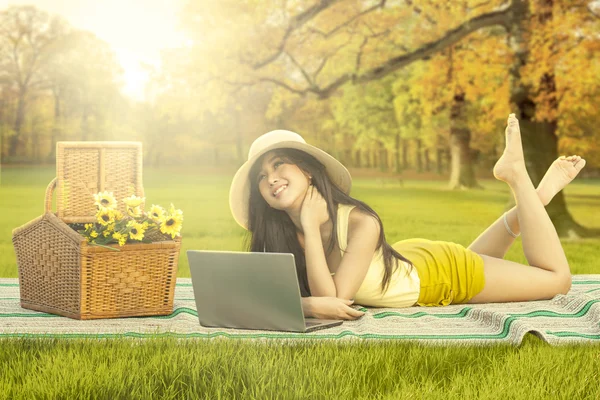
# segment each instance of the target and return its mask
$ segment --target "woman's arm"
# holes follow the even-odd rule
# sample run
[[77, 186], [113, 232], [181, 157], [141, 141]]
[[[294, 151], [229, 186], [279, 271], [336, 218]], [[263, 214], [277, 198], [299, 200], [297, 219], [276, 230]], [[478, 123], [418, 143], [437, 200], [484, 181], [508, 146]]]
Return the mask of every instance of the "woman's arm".
[[326, 260], [322, 243], [320, 228], [330, 217], [324, 199], [318, 191], [312, 185], [304, 198], [301, 213], [301, 221], [304, 233], [305, 247], [305, 256], [308, 282], [311, 293], [315, 296], [328, 297], [336, 297], [342, 299], [352, 299], [355, 295], [363, 282], [375, 253], [380, 234], [380, 224], [376, 218], [355, 208], [351, 211], [349, 219], [347, 248], [338, 267], [335, 277], [332, 278]]
[[304, 297], [302, 300], [302, 304], [303, 312], [305, 317], [312, 317], [320, 319], [331, 319], [354, 320], [359, 318], [365, 314], [364, 312], [349, 307], [354, 301], [341, 299], [333, 297]]
[[312, 312], [312, 303], [311, 301], [312, 297], [302, 297], [302, 307], [304, 315], [304, 317], [313, 317]]
[[355, 208], [351, 212], [349, 220], [348, 237], [347, 247], [339, 266], [333, 279], [336, 289], [336, 297], [343, 299], [353, 299], [365, 278], [375, 253], [380, 234], [380, 225], [376, 218], [361, 211]]
[[336, 297], [336, 287], [330, 273], [323, 247], [320, 227], [330, 219], [325, 200], [316, 188], [311, 185], [307, 191], [304, 198], [301, 210], [301, 224], [304, 235], [305, 255], [307, 275], [310, 291], [313, 296], [323, 296]]
[[304, 226], [305, 256], [308, 282], [311, 293], [315, 296], [323, 296], [336, 297], [336, 287], [332, 278], [326, 259], [323, 248], [320, 230], [320, 226], [316, 225], [307, 224]]

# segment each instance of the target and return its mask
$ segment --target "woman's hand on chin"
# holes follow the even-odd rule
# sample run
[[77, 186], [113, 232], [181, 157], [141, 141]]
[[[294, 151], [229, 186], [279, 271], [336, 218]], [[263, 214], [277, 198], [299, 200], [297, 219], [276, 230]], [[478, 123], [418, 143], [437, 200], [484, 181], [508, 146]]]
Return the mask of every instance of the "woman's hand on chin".
[[311, 185], [308, 188], [303, 201], [301, 211], [301, 223], [304, 228], [309, 227], [314, 227], [318, 228], [329, 220], [329, 215], [326, 202], [315, 186]]
[[320, 319], [347, 320], [355, 320], [363, 316], [366, 313], [354, 309], [349, 306], [353, 303], [353, 300], [347, 300], [334, 297], [311, 297], [311, 315], [316, 318]]

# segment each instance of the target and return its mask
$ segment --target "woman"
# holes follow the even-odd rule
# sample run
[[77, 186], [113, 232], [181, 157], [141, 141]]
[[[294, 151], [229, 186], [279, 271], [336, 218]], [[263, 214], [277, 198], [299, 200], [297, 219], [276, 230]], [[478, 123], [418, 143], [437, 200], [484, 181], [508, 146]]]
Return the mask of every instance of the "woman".
[[[505, 150], [493, 169], [495, 177], [509, 184], [515, 198], [516, 206], [497, 220], [466, 249], [456, 243], [418, 239], [403, 240], [390, 246], [386, 241], [380, 218], [368, 205], [349, 196], [351, 181], [350, 174], [344, 166], [325, 152], [308, 144], [296, 133], [278, 130], [262, 135], [252, 144], [247, 162], [236, 173], [230, 189], [230, 206], [235, 220], [251, 234], [250, 251], [294, 253], [303, 302], [305, 316], [332, 319], [357, 319], [364, 313], [349, 306], [353, 303], [376, 307], [432, 306], [465, 303], [508, 302], [546, 299], [569, 291], [571, 283], [570, 268], [555, 229], [544, 208], [554, 196], [572, 180], [586, 164], [580, 156], [560, 157], [552, 165], [536, 190], [526, 171], [518, 122], [513, 113], [508, 118]], [[522, 231], [524, 252], [530, 266], [502, 259], [518, 232]]]

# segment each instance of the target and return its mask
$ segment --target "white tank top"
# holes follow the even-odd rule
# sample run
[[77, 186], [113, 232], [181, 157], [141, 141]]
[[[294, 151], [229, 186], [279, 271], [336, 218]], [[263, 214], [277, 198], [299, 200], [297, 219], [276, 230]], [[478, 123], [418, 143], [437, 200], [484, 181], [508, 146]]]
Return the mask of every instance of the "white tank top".
[[[354, 298], [356, 304], [374, 307], [383, 307], [400, 308], [414, 306], [419, 298], [420, 282], [416, 269], [406, 262], [393, 258], [393, 262], [398, 262], [398, 267], [392, 274], [388, 288], [386, 292], [382, 294], [381, 289], [381, 284], [385, 270], [382, 254], [382, 249], [378, 249], [375, 253], [364, 280]], [[348, 225], [349, 217], [351, 210], [356, 206], [340, 204], [338, 206], [337, 225], [337, 231], [339, 244], [342, 258], [347, 247]]]

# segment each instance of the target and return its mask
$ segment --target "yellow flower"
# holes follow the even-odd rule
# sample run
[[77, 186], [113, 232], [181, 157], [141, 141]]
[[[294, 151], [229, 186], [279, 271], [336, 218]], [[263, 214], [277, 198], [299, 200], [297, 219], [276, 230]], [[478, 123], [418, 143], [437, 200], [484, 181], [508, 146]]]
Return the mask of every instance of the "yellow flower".
[[93, 238], [97, 238], [98, 236], [98, 232], [94, 231], [91, 231], [90, 236]]
[[173, 204], [171, 203], [170, 207], [169, 212], [171, 215], [171, 216], [176, 215], [182, 218], [180, 219], [183, 220], [183, 214], [182, 210], [178, 209], [176, 210]]
[[165, 209], [158, 205], [152, 205], [151, 209], [150, 210], [149, 215], [152, 220], [156, 222], [160, 222], [164, 219], [165, 213]]
[[[123, 214], [118, 210], [114, 210], [114, 216], [116, 221], [121, 220], [123, 218]], [[114, 229], [114, 225], [113, 228], [110, 229]]]
[[129, 234], [131, 238], [132, 239], [140, 241], [144, 238], [144, 234], [146, 229], [143, 224], [138, 223], [134, 221], [130, 221], [127, 226], [131, 229]]
[[126, 242], [128, 237], [127, 234], [128, 233], [122, 234], [118, 232], [115, 232], [112, 236], [112, 238], [118, 241], [119, 246], [123, 246]]
[[99, 223], [104, 226], [106, 226], [114, 223], [114, 215], [111, 209], [101, 208], [96, 215], [98, 223]]
[[176, 212], [171, 215], [167, 216], [160, 224], [160, 231], [164, 234], [170, 234], [172, 238], [180, 235], [180, 231], [182, 226], [183, 217], [181, 212]]
[[85, 224], [85, 229], [87, 230], [92, 228], [93, 226], [93, 224]]
[[134, 218], [138, 218], [142, 216], [142, 211], [140, 206], [132, 207], [127, 206], [127, 214], [132, 217]]
[[130, 196], [130, 197], [123, 199], [123, 201], [128, 207], [132, 207], [132, 208], [140, 206], [145, 202], [145, 196], [144, 198], [135, 196], [135, 195]]
[[116, 200], [112, 192], [104, 191], [106, 192], [98, 192], [100, 193], [94, 195], [95, 202], [94, 204], [101, 208], [109, 209], [113, 209], [116, 208], [117, 204]]
[[107, 230], [103, 232], [103, 236], [106, 237], [108, 237], [110, 235], [110, 231]]

